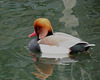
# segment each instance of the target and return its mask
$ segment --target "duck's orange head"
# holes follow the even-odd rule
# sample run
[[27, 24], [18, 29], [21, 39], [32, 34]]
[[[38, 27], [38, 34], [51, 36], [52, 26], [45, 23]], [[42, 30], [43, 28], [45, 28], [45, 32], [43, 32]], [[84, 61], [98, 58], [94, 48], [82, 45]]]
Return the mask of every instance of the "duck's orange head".
[[34, 27], [35, 31], [31, 34], [28, 36], [31, 37], [36, 35], [40, 38], [38, 39], [41, 39], [49, 35], [52, 35], [53, 33], [52, 27], [50, 21], [48, 19], [44, 18], [39, 18], [35, 20], [34, 23]]

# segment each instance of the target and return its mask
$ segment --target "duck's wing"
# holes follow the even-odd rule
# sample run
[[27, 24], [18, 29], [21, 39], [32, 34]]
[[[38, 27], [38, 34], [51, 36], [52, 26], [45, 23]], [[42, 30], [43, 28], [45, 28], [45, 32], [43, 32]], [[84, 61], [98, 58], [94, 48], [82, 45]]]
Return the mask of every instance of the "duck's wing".
[[71, 47], [78, 43], [88, 43], [84, 41], [83, 41], [80, 39], [72, 36], [64, 33], [63, 33], [58, 32], [54, 33], [54, 35], [49, 36], [42, 39], [37, 43], [42, 44], [53, 46], [61, 46], [69, 49]]

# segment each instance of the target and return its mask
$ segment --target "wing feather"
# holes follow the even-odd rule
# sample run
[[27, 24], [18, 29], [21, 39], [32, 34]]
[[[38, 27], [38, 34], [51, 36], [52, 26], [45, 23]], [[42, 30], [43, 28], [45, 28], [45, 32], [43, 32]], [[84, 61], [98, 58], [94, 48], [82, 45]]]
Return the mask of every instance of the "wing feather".
[[54, 35], [48, 36], [38, 41], [40, 42], [37, 43], [42, 44], [53, 46], [60, 46], [64, 47], [69, 48], [73, 46], [78, 43], [88, 43], [84, 41], [83, 41], [80, 39], [67, 34], [59, 32], [55, 32], [57, 33], [54, 33]]

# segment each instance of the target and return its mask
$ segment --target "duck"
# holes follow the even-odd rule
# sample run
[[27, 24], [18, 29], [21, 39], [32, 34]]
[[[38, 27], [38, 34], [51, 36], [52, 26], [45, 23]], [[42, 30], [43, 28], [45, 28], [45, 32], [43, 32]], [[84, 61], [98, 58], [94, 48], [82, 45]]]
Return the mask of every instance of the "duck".
[[85, 52], [90, 48], [88, 47], [95, 46], [95, 44], [89, 44], [89, 43], [78, 38], [68, 34], [61, 32], [57, 32], [53, 33], [52, 25], [51, 25], [50, 21], [46, 18], [39, 18], [35, 20], [34, 23], [34, 30], [35, 30], [31, 35], [30, 33], [29, 37], [36, 36], [36, 37], [31, 40], [28, 45], [28, 47], [29, 51], [33, 53], [33, 55], [35, 58], [36, 60], [36, 55], [35, 57], [34, 53], [37, 52], [41, 53], [41, 57], [55, 58], [59, 58], [61, 59], [67, 57], [69, 57], [71, 53]]

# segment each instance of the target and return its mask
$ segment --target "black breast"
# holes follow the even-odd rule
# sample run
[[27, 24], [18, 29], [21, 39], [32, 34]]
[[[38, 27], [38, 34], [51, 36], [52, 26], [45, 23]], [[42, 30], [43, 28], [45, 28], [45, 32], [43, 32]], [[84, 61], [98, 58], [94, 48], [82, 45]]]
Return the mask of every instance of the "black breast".
[[33, 39], [32, 39], [28, 45], [29, 50], [33, 53], [36, 52], [41, 52], [40, 47], [38, 43], [38, 38], [37, 37]]

